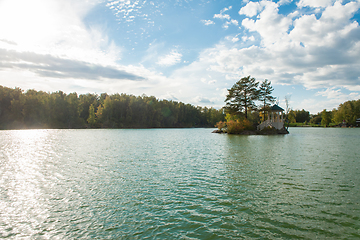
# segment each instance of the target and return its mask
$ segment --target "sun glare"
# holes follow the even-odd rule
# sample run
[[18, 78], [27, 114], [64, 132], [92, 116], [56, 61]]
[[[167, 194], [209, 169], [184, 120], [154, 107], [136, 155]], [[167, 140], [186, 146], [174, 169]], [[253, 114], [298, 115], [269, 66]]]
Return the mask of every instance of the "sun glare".
[[[0, 180], [3, 186], [7, 186], [7, 191], [8, 201], [3, 201], [0, 207], [0, 212], [3, 212], [2, 219], [4, 223], [11, 225], [10, 221], [14, 221], [14, 218], [19, 219], [24, 222], [30, 222], [34, 226], [40, 226], [48, 216], [46, 202], [43, 195], [42, 186], [44, 179], [43, 165], [45, 164], [47, 148], [46, 140], [49, 133], [49, 130], [14, 130], [7, 133], [6, 140], [7, 146], [4, 150], [4, 154], [5, 158], [2, 160], [6, 162], [6, 166], [3, 170]], [[33, 235], [37, 230], [31, 230], [23, 225], [18, 225], [16, 231]], [[8, 209], [13, 209], [9, 213]], [[37, 216], [36, 220], [33, 216]]]
[[53, 38], [60, 23], [59, 16], [55, 3], [52, 1], [44, 1], [38, 0], [30, 1], [22, 0], [18, 1], [10, 0], [5, 0], [0, 3], [0, 27], [1, 31], [0, 35], [0, 39], [5, 39], [13, 42], [17, 44], [17, 47], [24, 48], [20, 50], [31, 51], [37, 49], [45, 42], [49, 40], [52, 36]]

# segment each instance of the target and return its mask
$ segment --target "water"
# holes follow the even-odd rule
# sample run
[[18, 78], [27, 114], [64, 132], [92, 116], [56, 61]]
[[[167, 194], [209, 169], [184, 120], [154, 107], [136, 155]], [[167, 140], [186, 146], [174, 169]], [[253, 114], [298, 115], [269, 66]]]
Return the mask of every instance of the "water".
[[360, 129], [291, 128], [288, 136], [239, 136], [212, 134], [212, 129], [160, 129], [138, 130], [34, 130], [0, 131], [0, 238], [5, 239], [144, 239], [286, 239], [356, 239], [360, 238], [360, 189], [359, 158]]

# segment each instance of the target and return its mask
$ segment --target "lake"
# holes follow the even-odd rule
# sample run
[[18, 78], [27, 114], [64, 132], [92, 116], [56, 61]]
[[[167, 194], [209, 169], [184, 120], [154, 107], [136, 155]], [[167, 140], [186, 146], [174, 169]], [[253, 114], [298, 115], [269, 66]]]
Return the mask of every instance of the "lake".
[[242, 136], [211, 133], [213, 129], [104, 129], [82, 130], [22, 130], [0, 131], [0, 238], [5, 239], [29, 238], [34, 239], [147, 239], [279, 239], [294, 239], [298, 238], [313, 239], [360, 239], [360, 129], [320, 128], [289, 128], [290, 135], [262, 136]]

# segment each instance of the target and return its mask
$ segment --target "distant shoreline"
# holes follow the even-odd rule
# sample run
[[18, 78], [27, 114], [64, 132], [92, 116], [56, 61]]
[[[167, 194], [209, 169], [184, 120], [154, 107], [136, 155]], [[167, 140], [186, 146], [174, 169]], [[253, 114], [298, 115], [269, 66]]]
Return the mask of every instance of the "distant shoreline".
[[307, 127], [322, 128], [359, 128], [359, 126], [351, 126], [353, 125], [347, 126], [343, 126], [335, 125], [331, 126], [330, 124], [330, 126], [316, 125], [291, 125], [288, 127]]
[[11, 128], [0, 129], [0, 131], [17, 130], [78, 130], [105, 129], [130, 129], [128, 130], [135, 129], [133, 130], [138, 129], [195, 129], [204, 128], [209, 129], [213, 129], [216, 127], [208, 127], [202, 126], [200, 127], [146, 127], [148, 128], [144, 127], [134, 128], [135, 127], [129, 128], [131, 127], [127, 128], [123, 127], [124, 128], [112, 128], [108, 127], [92, 128], [88, 127], [78, 128], [53, 128], [37, 127]]

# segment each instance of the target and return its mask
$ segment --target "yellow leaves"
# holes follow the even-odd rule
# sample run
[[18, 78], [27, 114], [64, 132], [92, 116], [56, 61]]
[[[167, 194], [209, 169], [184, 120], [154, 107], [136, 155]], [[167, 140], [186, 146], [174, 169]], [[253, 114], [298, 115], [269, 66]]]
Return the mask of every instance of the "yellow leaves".
[[235, 120], [228, 120], [225, 122], [219, 121], [215, 126], [220, 130], [222, 130], [228, 133], [233, 134], [240, 133], [246, 130], [252, 130], [254, 129], [252, 124], [249, 120], [245, 119], [239, 119]]

